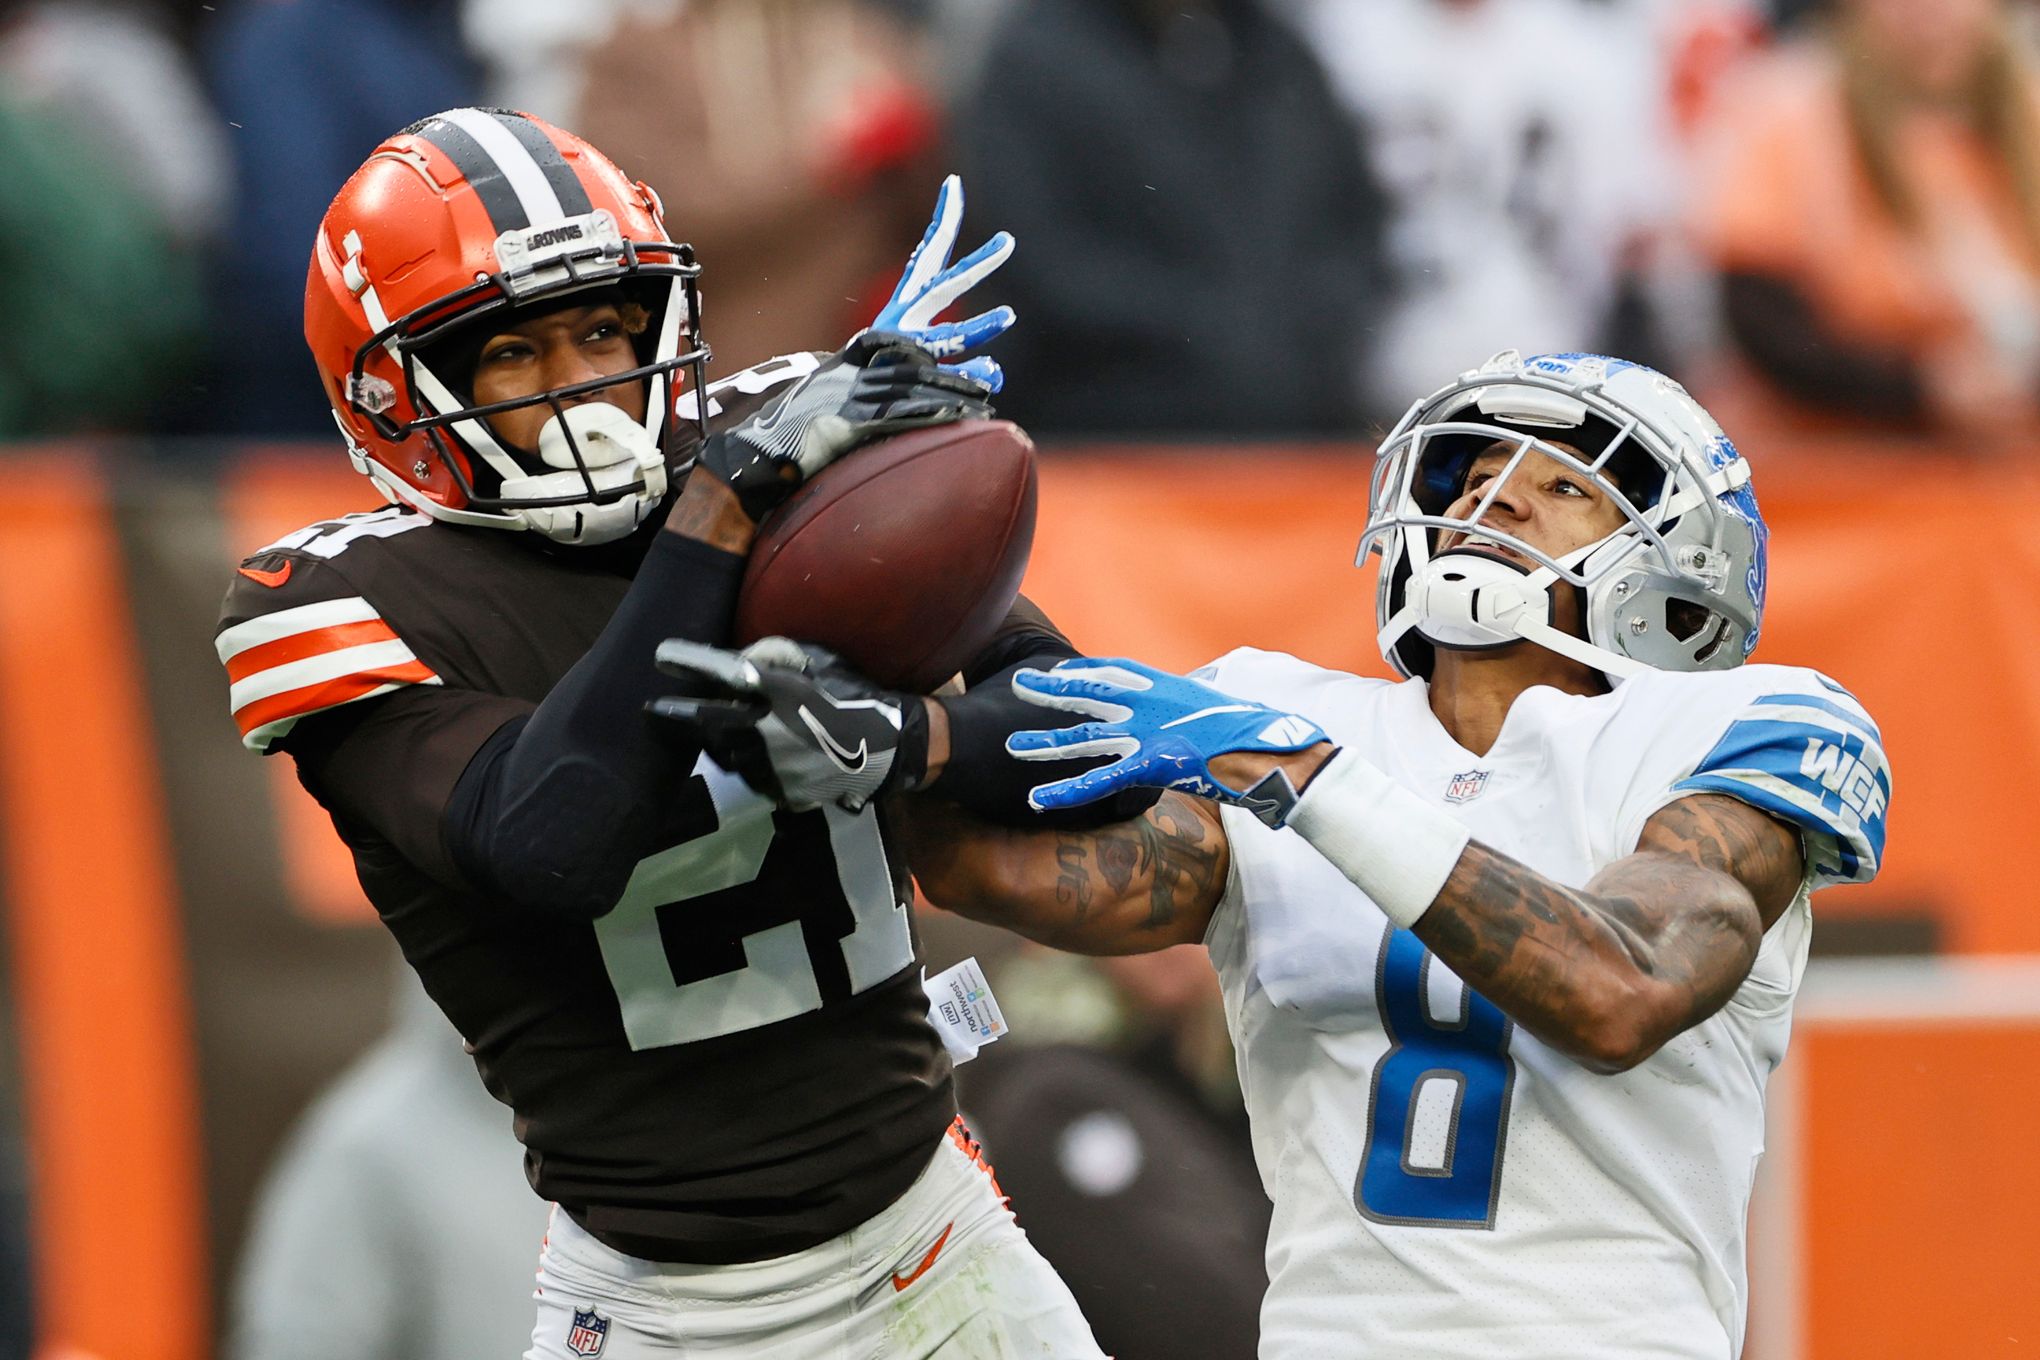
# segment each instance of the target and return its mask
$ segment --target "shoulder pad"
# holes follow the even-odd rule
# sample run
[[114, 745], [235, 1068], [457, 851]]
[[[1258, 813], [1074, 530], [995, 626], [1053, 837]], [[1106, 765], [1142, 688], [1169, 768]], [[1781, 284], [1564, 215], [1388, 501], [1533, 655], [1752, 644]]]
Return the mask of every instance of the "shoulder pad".
[[299, 720], [319, 711], [379, 695], [408, 684], [438, 684], [440, 680], [362, 594], [327, 562], [363, 536], [384, 537], [429, 523], [422, 515], [395, 511], [350, 516], [296, 532], [244, 560], [229, 587], [215, 636], [215, 648], [230, 680], [230, 705], [245, 746], [264, 753]]
[[1817, 672], [1795, 668], [1750, 668], [1748, 678], [1761, 683], [1719, 721], [1717, 740], [1687, 776], [1672, 786], [1675, 793], [1718, 792], [1744, 801], [1799, 829], [1807, 840], [1808, 868], [1816, 885], [1867, 881], [1876, 875], [1883, 853], [1892, 779], [1879, 728], [1849, 691]]

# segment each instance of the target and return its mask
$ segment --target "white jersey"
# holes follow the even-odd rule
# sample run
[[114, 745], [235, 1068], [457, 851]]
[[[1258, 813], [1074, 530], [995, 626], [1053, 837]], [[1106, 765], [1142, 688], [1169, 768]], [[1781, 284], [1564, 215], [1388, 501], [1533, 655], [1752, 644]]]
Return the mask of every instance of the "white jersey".
[[1633, 850], [1647, 818], [1689, 793], [1725, 792], [1801, 828], [1809, 870], [1799, 895], [1766, 934], [1751, 972], [1723, 1009], [1626, 1074], [1597, 1075], [1532, 1037], [1457, 979], [1292, 830], [1270, 830], [1241, 809], [1225, 808], [1232, 876], [1206, 937], [1223, 989], [1263, 1183], [1274, 1204], [1261, 1344], [1263, 1360], [1368, 1356], [1723, 1360], [1740, 1352], [1746, 1307], [1744, 1220], [1762, 1140], [1765, 1080], [1783, 1055], [1810, 934], [1809, 891], [1830, 882], [1868, 880], [1881, 853], [1889, 777], [1875, 724], [1848, 693], [1811, 670], [1761, 665], [1714, 673], [1646, 673], [1594, 698], [1535, 687], [1518, 698], [1492, 750], [1478, 758], [1456, 744], [1430, 712], [1424, 681], [1396, 684], [1327, 670], [1278, 654], [1241, 649], [1198, 674], [1223, 691], [1308, 716], [1403, 785], [1462, 821], [1476, 839], [1571, 887]]

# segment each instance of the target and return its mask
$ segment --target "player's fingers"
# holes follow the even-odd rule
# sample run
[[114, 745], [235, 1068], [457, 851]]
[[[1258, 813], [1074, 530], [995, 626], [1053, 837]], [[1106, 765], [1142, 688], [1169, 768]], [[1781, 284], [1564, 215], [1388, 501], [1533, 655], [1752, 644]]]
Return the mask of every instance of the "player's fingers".
[[1011, 683], [1016, 695], [1026, 701], [1042, 707], [1081, 714], [1086, 717], [1114, 722], [1122, 721], [1131, 716], [1132, 710], [1117, 700], [1118, 691], [1049, 671], [1023, 667], [1015, 673]]
[[771, 667], [805, 673], [809, 665], [809, 655], [800, 643], [781, 636], [769, 636], [757, 640], [744, 648], [740, 656], [761, 671]]
[[939, 358], [951, 358], [981, 346], [998, 337], [1013, 325], [1018, 315], [1010, 307], [1002, 306], [960, 321], [935, 323], [914, 332], [915, 340]]
[[741, 693], [757, 691], [759, 680], [757, 669], [738, 653], [683, 639], [667, 639], [660, 644], [655, 654], [655, 665], [663, 673], [695, 683], [705, 682]]
[[910, 329], [917, 329], [928, 323], [1005, 263], [1014, 250], [1015, 242], [1010, 233], [1000, 231], [969, 255], [933, 278], [924, 292], [907, 306], [904, 315]]
[[739, 729], [751, 729], [771, 710], [764, 702], [754, 699], [739, 700], [706, 698], [684, 695], [667, 695], [654, 698], [647, 705], [647, 710], [657, 717], [688, 724], [706, 737], [712, 734], [722, 736]]
[[868, 423], [872, 433], [883, 434], [923, 426], [964, 420], [983, 419], [990, 415], [991, 408], [983, 403], [947, 397], [931, 398], [906, 401], [887, 407], [880, 417]]
[[943, 366], [946, 370], [979, 384], [991, 394], [996, 394], [1003, 390], [1003, 370], [997, 362], [988, 356], [977, 356], [957, 364]]
[[1124, 690], [1143, 691], [1153, 688], [1157, 679], [1168, 678], [1165, 673], [1134, 659], [1122, 657], [1077, 657], [1058, 663], [1054, 673], [1113, 684]]
[[982, 389], [969, 380], [958, 376], [954, 369], [930, 360], [910, 365], [899, 365], [867, 371], [858, 386], [858, 395], [876, 400], [894, 399], [930, 390], [974, 398], [983, 397]]
[[856, 386], [855, 400], [884, 410], [900, 403], [934, 398], [980, 401], [987, 395], [983, 387], [969, 378], [932, 362], [909, 368], [895, 368], [868, 372]]
[[[893, 301], [910, 307], [925, 291], [946, 263], [960, 228], [963, 211], [963, 197], [960, 176], [952, 174], [944, 178], [939, 190], [933, 215], [922, 240], [911, 255], [893, 296]], [[886, 311], [895, 310], [890, 303]]]
[[1017, 322], [1017, 313], [1010, 305], [1002, 305], [955, 323], [966, 348], [976, 348], [1003, 334]]
[[1062, 661], [1052, 671], [1035, 673], [1052, 679], [1055, 684], [1039, 683], [1035, 686], [1043, 692], [1058, 692], [1104, 698], [1146, 692], [1154, 687], [1153, 673], [1140, 663], [1122, 658], [1080, 658]]
[[1005, 743], [1007, 752], [1021, 760], [1045, 760], [1076, 759], [1105, 755], [1118, 758], [1130, 755], [1139, 749], [1139, 741], [1120, 730], [1103, 723], [1091, 722], [1064, 728], [1023, 730], [1011, 734]]
[[1131, 770], [1126, 762], [1118, 762], [1074, 777], [1037, 786], [1030, 791], [1028, 798], [1029, 805], [1040, 812], [1080, 806], [1116, 793], [1129, 786]]

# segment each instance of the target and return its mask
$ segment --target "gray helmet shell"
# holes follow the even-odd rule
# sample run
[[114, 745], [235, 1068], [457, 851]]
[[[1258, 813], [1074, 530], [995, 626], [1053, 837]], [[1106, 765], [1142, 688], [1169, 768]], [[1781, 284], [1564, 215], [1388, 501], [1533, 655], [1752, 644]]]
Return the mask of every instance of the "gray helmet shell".
[[[1358, 558], [1380, 554], [1376, 623], [1384, 657], [1403, 676], [1429, 675], [1436, 647], [1497, 647], [1528, 640], [1593, 666], [1614, 683], [1642, 669], [1685, 671], [1727, 669], [1744, 663], [1759, 639], [1767, 572], [1767, 530], [1750, 483], [1750, 466], [1712, 417], [1672, 378], [1639, 364], [1594, 354], [1521, 355], [1507, 350], [1414, 405], [1380, 446]], [[1533, 451], [1564, 465], [1621, 510], [1625, 522], [1608, 537], [1557, 559], [1486, 520], [1496, 494]], [[1501, 442], [1514, 453], [1477, 504], [1458, 516], [1448, 514], [1471, 454]], [[1433, 554], [1432, 546], [1445, 530], [1473, 533], [1520, 553], [1538, 564], [1526, 570], [1467, 554]], [[1586, 638], [1552, 628], [1549, 589], [1561, 580], [1583, 592]], [[1579, 444], [1580, 454], [1558, 446], [1556, 440]]]

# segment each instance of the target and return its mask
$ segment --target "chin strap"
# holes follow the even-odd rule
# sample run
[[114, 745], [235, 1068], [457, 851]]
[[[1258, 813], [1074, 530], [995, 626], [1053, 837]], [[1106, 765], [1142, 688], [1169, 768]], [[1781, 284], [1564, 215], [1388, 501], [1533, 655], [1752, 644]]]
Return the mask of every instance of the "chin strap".
[[[642, 425], [617, 406], [597, 401], [571, 406], [545, 423], [538, 442], [539, 460], [556, 471], [503, 479], [500, 493], [507, 501], [578, 497], [578, 503], [518, 508], [517, 517], [548, 538], [569, 545], [591, 545], [613, 541], [631, 533], [665, 494], [668, 479], [662, 454]], [[619, 493], [600, 503], [587, 499], [591, 483], [596, 494]]]
[[[1450, 649], [1484, 649], [1526, 640], [1618, 679], [1625, 679], [1651, 668], [1552, 626], [1550, 589], [1559, 575], [1546, 565], [1531, 568], [1480, 553], [1449, 551], [1425, 563], [1405, 588], [1405, 603], [1377, 633], [1384, 656], [1413, 628], [1435, 647]], [[1559, 559], [1569, 569], [1603, 546], [1605, 539]]]

